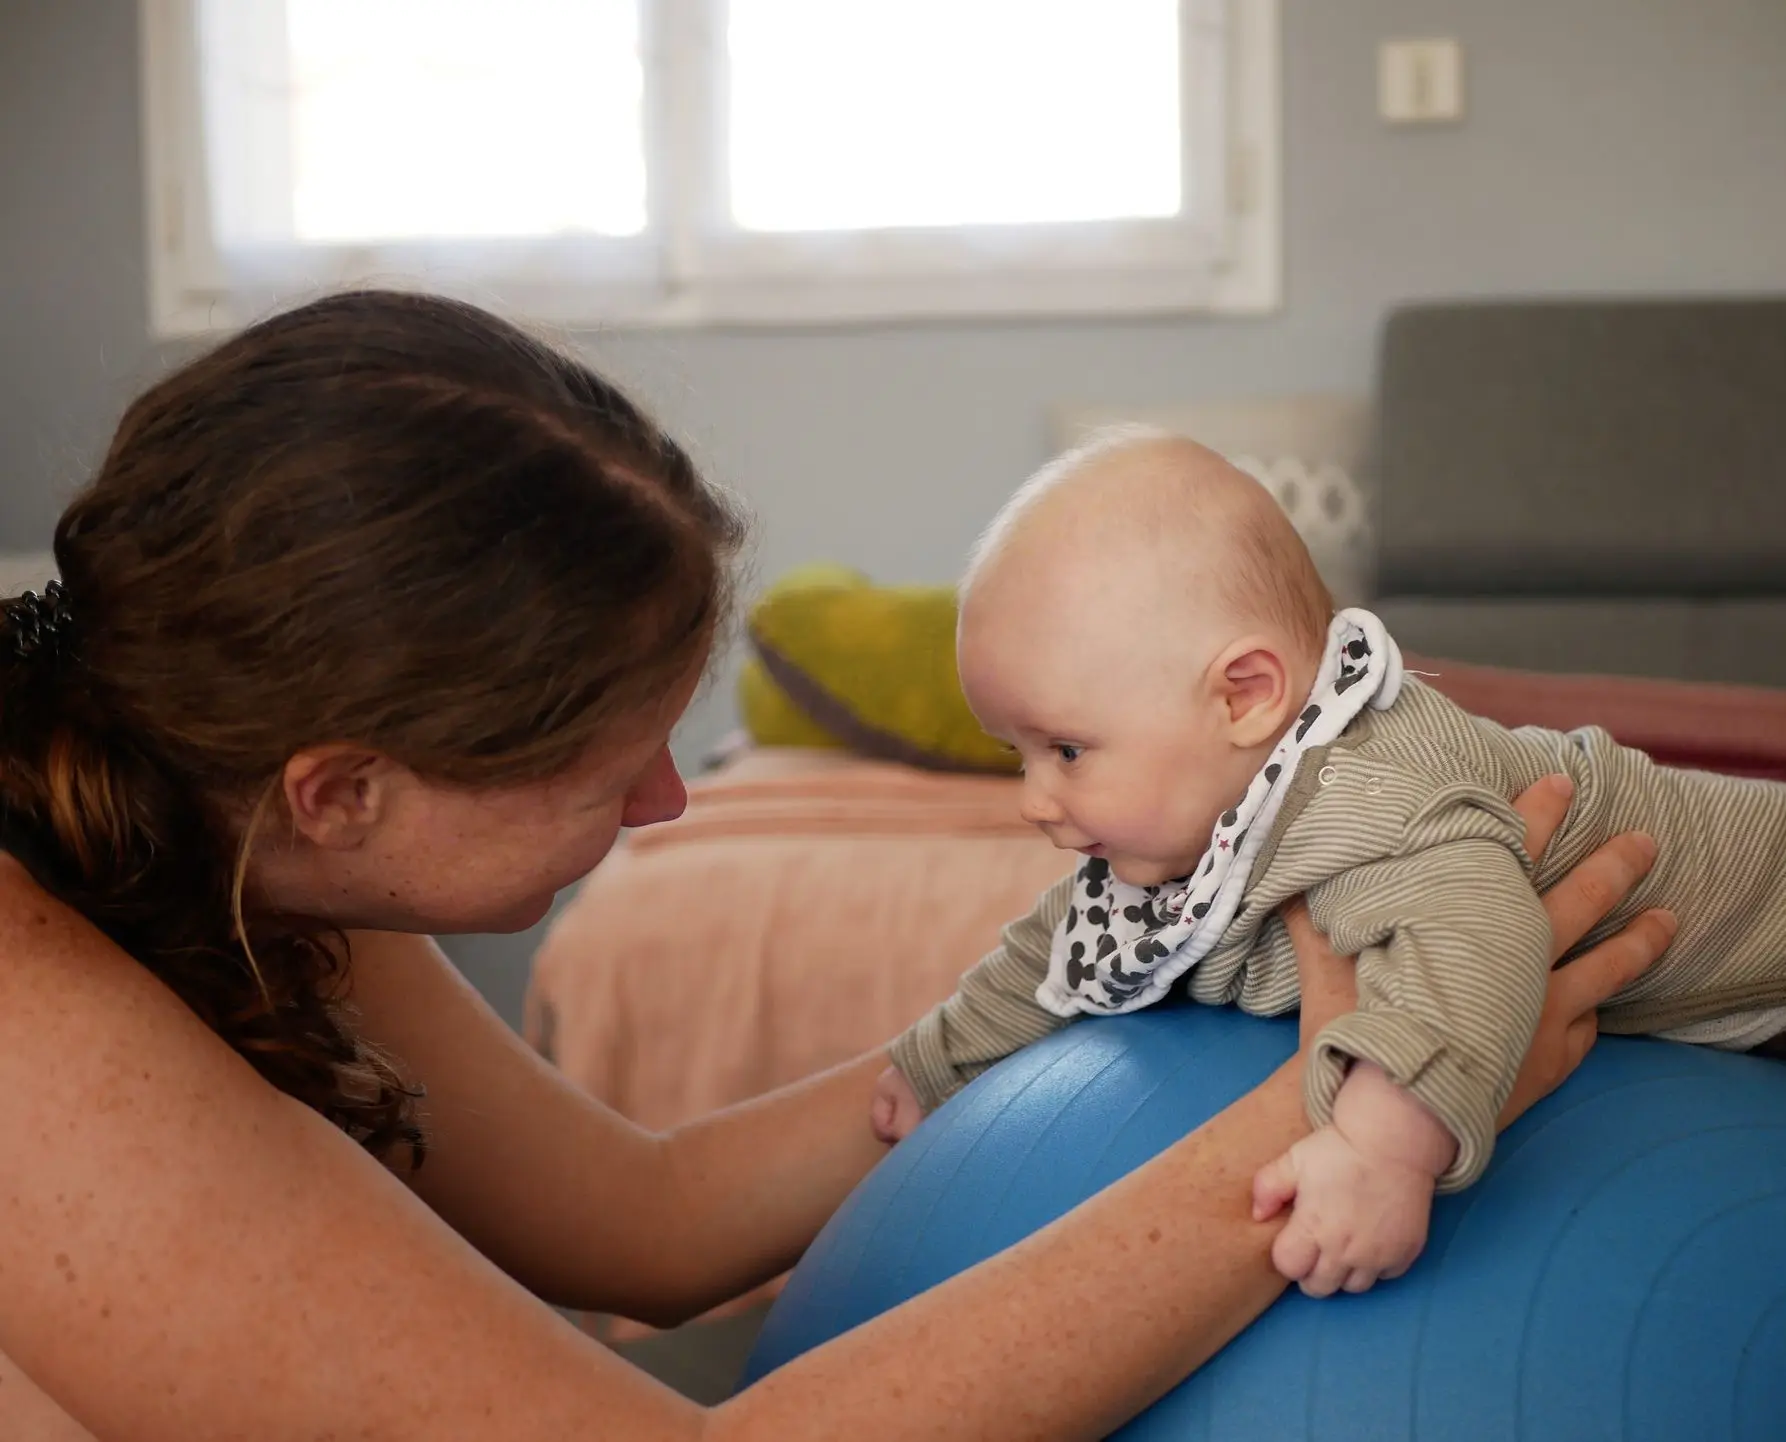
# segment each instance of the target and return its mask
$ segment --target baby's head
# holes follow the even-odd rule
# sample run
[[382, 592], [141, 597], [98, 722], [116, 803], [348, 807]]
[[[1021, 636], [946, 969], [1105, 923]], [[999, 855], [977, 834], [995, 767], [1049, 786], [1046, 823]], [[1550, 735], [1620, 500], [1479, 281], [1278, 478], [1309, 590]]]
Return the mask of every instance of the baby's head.
[[1154, 885], [1187, 874], [1203, 853], [1218, 815], [1235, 802], [1303, 706], [1319, 667], [1333, 604], [1302, 541], [1268, 491], [1213, 452], [1188, 440], [1148, 431], [1123, 431], [1068, 454], [1039, 472], [1003, 508], [977, 546], [962, 586], [957, 659], [966, 696], [985, 729], [1015, 746], [1024, 762], [1023, 815], [1061, 847], [1107, 858], [1118, 878], [1133, 885]]

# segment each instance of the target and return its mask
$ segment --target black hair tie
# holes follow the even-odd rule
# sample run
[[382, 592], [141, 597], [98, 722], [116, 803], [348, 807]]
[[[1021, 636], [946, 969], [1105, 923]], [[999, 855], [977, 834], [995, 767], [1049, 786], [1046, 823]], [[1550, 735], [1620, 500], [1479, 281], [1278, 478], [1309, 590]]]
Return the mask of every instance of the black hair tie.
[[28, 659], [41, 651], [59, 653], [66, 641], [72, 621], [66, 590], [59, 580], [51, 580], [41, 595], [29, 590], [5, 605], [5, 614], [9, 623], [15, 652], [22, 659]]

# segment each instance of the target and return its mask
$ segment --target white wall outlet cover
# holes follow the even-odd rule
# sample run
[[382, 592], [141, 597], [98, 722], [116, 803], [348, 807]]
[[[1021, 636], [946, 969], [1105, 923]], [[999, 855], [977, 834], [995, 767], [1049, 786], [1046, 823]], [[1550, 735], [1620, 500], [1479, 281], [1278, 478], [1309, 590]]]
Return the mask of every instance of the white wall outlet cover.
[[1456, 39], [1386, 40], [1379, 50], [1379, 113], [1384, 120], [1396, 124], [1453, 122], [1462, 119], [1464, 108], [1462, 47]]

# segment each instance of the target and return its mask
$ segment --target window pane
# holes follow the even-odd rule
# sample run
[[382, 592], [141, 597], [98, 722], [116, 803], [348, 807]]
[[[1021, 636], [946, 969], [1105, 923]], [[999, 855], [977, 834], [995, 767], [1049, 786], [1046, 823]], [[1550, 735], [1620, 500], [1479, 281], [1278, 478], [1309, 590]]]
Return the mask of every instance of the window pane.
[[745, 229], [778, 231], [1054, 222], [1176, 215], [1181, 203], [1178, 0], [793, 0], [730, 0], [728, 33], [730, 182], [733, 219]]
[[226, 165], [224, 180], [260, 169], [262, 177], [236, 185], [265, 191], [267, 172], [281, 176], [282, 196], [259, 195], [245, 211], [241, 197], [218, 196], [219, 217], [242, 216], [236, 231], [252, 236], [278, 230], [304, 242], [638, 233], [645, 225], [645, 178], [641, 131], [642, 87], [636, 0], [282, 0], [286, 26], [269, 75], [267, 47], [226, 43], [244, 32], [243, 11], [264, 8], [267, 0], [211, 0], [211, 9], [233, 12], [206, 29], [208, 73], [211, 130], [250, 115], [283, 154], [266, 156], [267, 166]]

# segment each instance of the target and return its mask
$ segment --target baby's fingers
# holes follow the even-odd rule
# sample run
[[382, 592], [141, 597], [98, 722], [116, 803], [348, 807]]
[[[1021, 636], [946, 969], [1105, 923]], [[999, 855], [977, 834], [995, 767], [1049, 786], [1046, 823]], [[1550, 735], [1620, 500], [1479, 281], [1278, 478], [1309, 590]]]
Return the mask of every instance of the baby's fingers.
[[1302, 1278], [1299, 1285], [1304, 1294], [1313, 1298], [1325, 1298], [1338, 1291], [1354, 1269], [1345, 1260], [1343, 1248], [1320, 1249], [1317, 1260]]
[[1252, 1214], [1255, 1221], [1265, 1221], [1276, 1215], [1293, 1201], [1297, 1192], [1297, 1171], [1292, 1153], [1287, 1152], [1259, 1170], [1254, 1176]]
[[896, 1128], [898, 1117], [898, 1106], [895, 1098], [885, 1093], [874, 1096], [871, 1112], [871, 1125], [877, 1140], [884, 1144], [891, 1145], [903, 1139]]
[[1288, 1282], [1300, 1282], [1314, 1270], [1320, 1259], [1320, 1247], [1312, 1231], [1293, 1221], [1279, 1234], [1272, 1248], [1271, 1256], [1274, 1267]]

